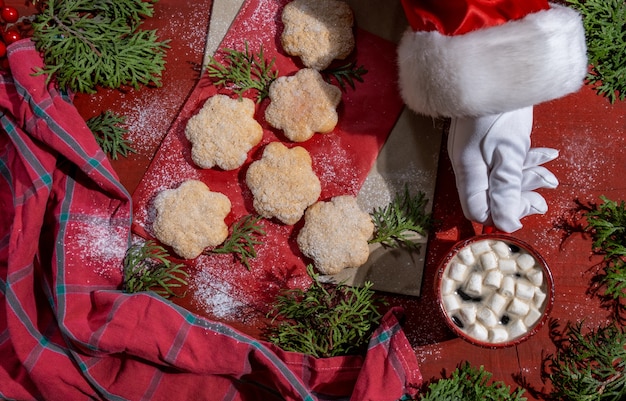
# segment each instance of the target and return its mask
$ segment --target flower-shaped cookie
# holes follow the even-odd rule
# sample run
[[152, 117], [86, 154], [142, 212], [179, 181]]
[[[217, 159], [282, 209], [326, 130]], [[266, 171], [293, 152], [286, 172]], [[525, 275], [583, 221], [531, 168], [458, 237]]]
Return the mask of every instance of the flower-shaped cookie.
[[192, 144], [191, 156], [195, 164], [202, 168], [212, 168], [216, 165], [223, 170], [232, 170], [240, 167], [246, 161], [248, 152], [261, 141], [263, 134], [262, 126], [254, 119], [255, 103], [248, 98], [234, 99], [227, 96], [218, 94], [209, 98], [198, 113], [190, 118], [186, 126], [185, 133], [187, 138]]
[[326, 69], [334, 59], [344, 59], [353, 51], [355, 44], [353, 29], [354, 17], [351, 9], [348, 4], [343, 1], [333, 0], [294, 0], [286, 5], [283, 10], [282, 17], [284, 28], [281, 38], [281, 43], [286, 53], [293, 56], [299, 56], [302, 62], [306, 67], [313, 68], [320, 71]]
[[374, 226], [370, 215], [360, 209], [354, 196], [346, 195], [334, 197], [328, 202], [317, 202], [307, 209], [305, 215], [305, 223], [298, 235], [297, 242], [303, 254], [313, 259], [316, 268], [323, 274], [336, 274], [345, 268], [358, 267], [364, 264], [369, 256], [369, 247], [368, 242], [374, 231]]
[[211, 191], [203, 182], [196, 180], [189, 180], [182, 183], [178, 188], [164, 190], [157, 195], [154, 202], [156, 217], [153, 223], [153, 231], [157, 239], [163, 243], [172, 247], [175, 253], [184, 259], [192, 259], [200, 255], [205, 248], [218, 245], [225, 241], [228, 235], [228, 227], [224, 221], [231, 209], [231, 202], [226, 196], [220, 193]]
[[300, 220], [306, 208], [317, 200], [321, 193], [321, 185], [319, 180], [312, 169], [312, 160], [307, 150], [298, 146], [291, 149], [279, 142], [272, 142], [266, 146], [261, 159], [251, 163], [246, 176], [246, 182], [253, 195], [253, 205], [258, 214], [266, 218], [276, 218], [285, 224], [292, 225]]
[[316, 133], [328, 133], [334, 129], [338, 121], [338, 115], [336, 109], [341, 100], [341, 90], [337, 87], [326, 82], [318, 71], [311, 69], [301, 69], [293, 76], [286, 76], [276, 79], [271, 85], [269, 91], [269, 97], [271, 101], [265, 112], [265, 117], [268, 123], [275, 128], [283, 130], [286, 137], [295, 142], [302, 142], [308, 140]]

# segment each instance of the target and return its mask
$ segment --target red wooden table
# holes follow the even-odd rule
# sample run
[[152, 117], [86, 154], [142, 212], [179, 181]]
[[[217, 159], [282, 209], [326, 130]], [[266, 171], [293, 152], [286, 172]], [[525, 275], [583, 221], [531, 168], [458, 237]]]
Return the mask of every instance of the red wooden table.
[[[611, 318], [611, 312], [602, 307], [600, 300], [588, 292], [598, 257], [592, 255], [590, 239], [581, 233], [566, 229], [579, 200], [583, 202], [598, 202], [601, 194], [615, 200], [626, 199], [626, 103], [610, 105], [607, 100], [599, 97], [588, 86], [579, 93], [536, 107], [533, 146], [549, 146], [561, 150], [559, 158], [548, 165], [561, 181], [557, 189], [543, 192], [549, 204], [547, 215], [527, 217], [523, 222], [525, 226], [513, 235], [534, 245], [547, 261], [554, 275], [556, 294], [552, 317], [562, 322], [585, 318], [588, 325], [596, 325]], [[405, 331], [415, 350], [425, 379], [438, 378], [466, 360], [477, 366], [482, 365], [494, 374], [494, 378], [515, 386], [522, 382], [539, 391], [545, 386], [540, 377], [542, 361], [546, 354], [554, 351], [547, 326], [531, 339], [513, 348], [493, 350], [476, 347], [456, 337], [445, 327], [432, 288], [438, 263], [455, 242], [478, 233], [482, 229], [463, 219], [454, 186], [454, 179], [446, 153], [442, 148], [434, 200], [434, 216], [440, 223], [430, 237], [422, 295], [418, 297], [387, 296], [391, 304], [404, 306], [406, 313]], [[162, 88], [147, 88], [140, 91], [101, 91], [94, 95], [78, 95], [75, 104], [86, 119], [108, 109], [127, 115], [130, 131], [130, 138], [139, 153], [113, 161], [114, 167], [130, 194], [137, 187], [160, 143], [197, 82], [199, 76], [198, 67], [202, 61], [212, 0], [194, 0], [183, 2], [172, 0], [160, 0], [155, 7], [156, 15], [144, 27], [158, 28], [161, 37], [171, 39]], [[258, 336], [258, 327], [240, 321], [237, 328]], [[183, 299], [180, 303], [192, 309], [193, 305]], [[528, 399], [539, 399], [531, 392], [527, 392]]]

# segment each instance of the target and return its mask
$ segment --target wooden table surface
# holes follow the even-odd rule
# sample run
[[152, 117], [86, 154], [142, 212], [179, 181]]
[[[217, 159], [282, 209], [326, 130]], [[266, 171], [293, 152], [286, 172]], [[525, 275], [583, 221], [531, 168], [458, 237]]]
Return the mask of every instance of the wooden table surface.
[[[576, 202], [598, 202], [602, 194], [613, 200], [626, 199], [626, 102], [613, 105], [596, 95], [591, 88], [585, 87], [579, 93], [535, 107], [533, 146], [548, 146], [561, 150], [559, 158], [548, 165], [561, 182], [557, 189], [543, 192], [550, 208], [546, 215], [528, 217], [523, 221], [524, 227], [513, 235], [530, 243], [543, 255], [553, 272], [556, 292], [555, 302], [551, 317], [563, 323], [583, 319], [591, 326], [611, 319], [611, 311], [604, 308], [598, 298], [589, 294], [590, 283], [600, 257], [592, 256], [590, 239], [581, 232], [566, 228], [575, 222]], [[544, 357], [555, 350], [547, 326], [529, 340], [515, 347], [495, 350], [479, 348], [455, 337], [445, 326], [434, 297], [433, 282], [439, 261], [455, 242], [478, 233], [482, 229], [463, 218], [454, 186], [454, 178], [446, 152], [442, 148], [432, 212], [440, 224], [431, 235], [428, 245], [423, 291], [421, 297], [387, 296], [391, 304], [403, 306], [406, 312], [405, 332], [414, 347], [424, 379], [438, 378], [454, 369], [459, 363], [466, 360], [477, 366], [482, 365], [494, 374], [494, 378], [516, 387], [521, 382], [528, 384], [527, 399], [540, 399], [540, 392], [546, 385], [541, 378], [541, 365]], [[87, 118], [109, 109], [125, 114], [130, 128], [129, 136], [139, 153], [112, 162], [122, 182], [131, 194], [137, 186], [167, 130], [197, 82], [198, 66], [202, 63], [212, 1], [208, 0], [161, 0], [155, 5], [156, 15], [146, 22], [146, 27], [158, 28], [161, 37], [171, 39], [162, 88], [149, 88], [138, 91], [100, 91], [94, 95], [78, 95], [75, 102], [82, 115]], [[256, 334], [254, 327], [240, 328]]]

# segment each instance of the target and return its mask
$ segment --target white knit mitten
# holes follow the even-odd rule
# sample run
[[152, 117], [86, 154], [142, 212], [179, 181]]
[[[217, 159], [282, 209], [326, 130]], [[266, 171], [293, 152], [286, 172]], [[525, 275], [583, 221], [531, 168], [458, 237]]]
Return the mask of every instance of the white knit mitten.
[[548, 209], [544, 198], [535, 191], [540, 188], [555, 188], [559, 182], [553, 174], [541, 165], [556, 158], [559, 151], [549, 148], [530, 148], [530, 138], [533, 116], [533, 106], [500, 114], [470, 118], [452, 118], [448, 141], [448, 151], [455, 174], [457, 188], [464, 214], [468, 219], [486, 225], [493, 225], [501, 231], [512, 232], [523, 227], [520, 221], [523, 217], [533, 214], [544, 214]]

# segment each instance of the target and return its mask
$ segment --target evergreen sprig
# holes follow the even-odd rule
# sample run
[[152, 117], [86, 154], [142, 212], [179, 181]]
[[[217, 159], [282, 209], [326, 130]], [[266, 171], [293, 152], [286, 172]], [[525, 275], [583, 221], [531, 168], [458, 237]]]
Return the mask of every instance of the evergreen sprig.
[[332, 83], [333, 79], [340, 86], [342, 90], [346, 90], [346, 85], [349, 85], [353, 89], [355, 89], [355, 81], [364, 82], [363, 77], [368, 72], [363, 65], [357, 66], [355, 62], [351, 62], [336, 68], [330, 68], [322, 71], [322, 74], [325, 78], [327, 82]]
[[129, 141], [125, 137], [128, 131], [124, 126], [126, 118], [116, 114], [108, 110], [97, 116], [93, 117], [86, 121], [87, 126], [92, 132], [97, 142], [104, 152], [109, 155], [112, 159], [117, 159], [119, 154], [123, 157], [127, 157], [129, 153], [136, 153], [135, 149], [132, 148]]
[[221, 247], [215, 248], [210, 252], [221, 254], [232, 253], [250, 270], [250, 264], [249, 259], [257, 257], [255, 246], [264, 243], [258, 238], [267, 234], [259, 222], [263, 218], [259, 216], [248, 215], [233, 224], [230, 235]]
[[153, 241], [147, 241], [145, 242], [132, 245], [128, 250], [123, 261], [123, 270], [124, 276], [123, 291], [129, 293], [134, 293], [144, 291], [152, 291], [166, 298], [173, 296], [184, 296], [175, 293], [173, 290], [189, 283], [185, 279], [189, 274], [181, 268], [185, 265], [173, 263], [169, 258], [169, 254], [163, 247], [158, 245]]
[[521, 388], [516, 388], [512, 393], [510, 387], [499, 381], [492, 382], [492, 373], [485, 370], [483, 366], [476, 368], [470, 365], [469, 362], [464, 362], [447, 378], [442, 378], [429, 384], [427, 392], [419, 397], [419, 401], [481, 401], [485, 400], [498, 401], [524, 401], [527, 399], [523, 395], [525, 390]]
[[600, 279], [604, 289], [604, 295], [617, 301], [626, 298], [626, 205], [624, 201], [617, 202], [601, 196], [602, 203], [589, 211], [585, 215], [587, 223], [585, 230], [592, 235], [592, 247], [594, 252], [604, 257], [604, 274]]
[[407, 186], [405, 186], [404, 192], [396, 194], [394, 198], [387, 206], [380, 208], [376, 208], [371, 214], [375, 227], [374, 236], [369, 242], [372, 243], [381, 243], [384, 245], [392, 247], [403, 246], [414, 249], [420, 247], [420, 244], [413, 241], [414, 234], [425, 235], [432, 225], [432, 215], [426, 211], [428, 200], [423, 192], [420, 192], [415, 195], [411, 195]]
[[591, 69], [587, 76], [588, 82], [593, 85], [597, 93], [608, 98], [612, 104], [618, 99], [624, 100], [626, 96], [626, 29], [626, 3], [622, 0], [567, 0], [568, 4], [582, 14], [584, 27], [586, 35], [587, 53]]
[[43, 52], [45, 67], [35, 73], [48, 75], [48, 80], [55, 76], [60, 87], [69, 89], [75, 92], [94, 93], [99, 86], [116, 89], [125, 86], [138, 88], [142, 85], [161, 86], [161, 74], [165, 66], [165, 52], [168, 47], [167, 41], [159, 41], [155, 30], [145, 30], [139, 29], [141, 19], [153, 13], [152, 3], [157, 0], [47, 0], [33, 22], [33, 39], [38, 50]]
[[216, 86], [229, 87], [240, 97], [248, 90], [257, 90], [257, 103], [269, 96], [269, 87], [274, 80], [278, 77], [278, 71], [275, 67], [275, 59], [266, 60], [262, 45], [258, 53], [254, 54], [249, 50], [247, 41], [245, 43], [245, 50], [243, 51], [227, 48], [224, 49], [225, 57], [224, 63], [220, 62], [213, 56], [209, 57], [209, 61], [206, 67], [206, 72]]
[[377, 307], [384, 301], [375, 299], [371, 283], [367, 283], [362, 287], [351, 287], [343, 284], [335, 285], [322, 283], [310, 264], [306, 269], [313, 279], [311, 286], [305, 291], [298, 289], [285, 290], [282, 295], [278, 296], [269, 315], [272, 319], [272, 325], [268, 328], [267, 339], [285, 350], [304, 353], [316, 357], [326, 357], [355, 354], [363, 351], [367, 344], [372, 333], [382, 319]]
[[573, 323], [568, 322], [560, 338], [556, 339], [557, 352], [547, 357], [546, 372], [553, 386], [551, 397], [556, 400], [585, 401], [592, 400], [596, 401], [623, 400], [626, 395], [626, 334], [622, 327], [614, 322], [583, 332], [583, 322]]

